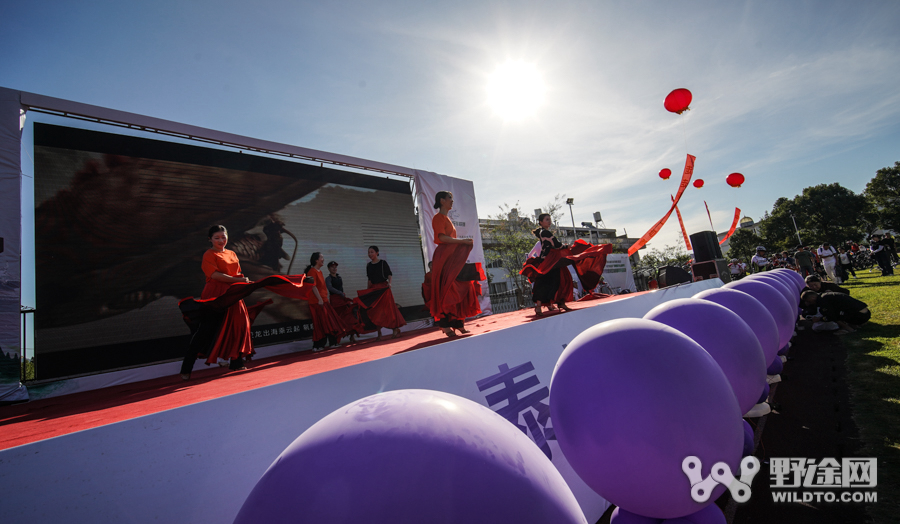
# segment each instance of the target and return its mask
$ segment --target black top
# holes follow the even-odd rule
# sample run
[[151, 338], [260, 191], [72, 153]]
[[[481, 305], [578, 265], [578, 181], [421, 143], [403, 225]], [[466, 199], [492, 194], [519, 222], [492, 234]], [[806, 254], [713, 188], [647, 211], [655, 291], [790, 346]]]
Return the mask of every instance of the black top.
[[343, 290], [342, 277], [338, 276], [340, 275], [336, 273], [334, 277], [329, 274], [325, 279], [326, 286], [330, 294], [339, 294], [344, 295]]
[[539, 258], [545, 258], [551, 249], [558, 249], [563, 247], [563, 244], [554, 236], [550, 230], [546, 229], [543, 229], [539, 234], [542, 246]]
[[368, 279], [373, 285], [389, 281], [388, 277], [392, 275], [391, 269], [385, 260], [379, 260], [379, 263], [367, 263], [366, 267], [366, 271]]
[[867, 308], [867, 304], [842, 293], [827, 292], [820, 295], [817, 304], [824, 316], [830, 320], [841, 320], [847, 314], [857, 313], [863, 309]]

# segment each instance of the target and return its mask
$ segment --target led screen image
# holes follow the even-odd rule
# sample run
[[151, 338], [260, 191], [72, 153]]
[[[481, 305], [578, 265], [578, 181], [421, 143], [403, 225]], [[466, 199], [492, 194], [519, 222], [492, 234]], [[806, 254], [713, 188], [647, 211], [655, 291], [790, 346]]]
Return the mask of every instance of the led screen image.
[[[35, 344], [37, 379], [53, 378], [144, 364], [183, 356], [188, 333], [177, 305], [182, 298], [200, 295], [206, 281], [199, 264], [208, 247], [207, 229], [219, 223], [229, 228], [229, 248], [238, 254], [244, 274], [253, 280], [272, 274], [300, 274], [315, 251], [322, 252], [327, 261], [336, 260], [349, 298], [366, 287], [367, 246], [376, 244], [394, 272], [392, 291], [406, 318], [422, 317], [421, 284], [425, 275], [411, 190], [406, 182], [248, 154], [38, 123], [34, 124], [36, 289]], [[247, 304], [273, 299], [254, 323], [252, 336], [256, 345], [310, 337], [311, 330], [308, 304], [259, 290], [246, 300]]]

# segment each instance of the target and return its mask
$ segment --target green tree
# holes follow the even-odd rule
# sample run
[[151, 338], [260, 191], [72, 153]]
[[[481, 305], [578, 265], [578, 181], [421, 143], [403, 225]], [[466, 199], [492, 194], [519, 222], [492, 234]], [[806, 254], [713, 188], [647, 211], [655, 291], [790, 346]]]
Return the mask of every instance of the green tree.
[[868, 201], [872, 204], [876, 225], [900, 233], [900, 160], [892, 167], [886, 167], [878, 170], [876, 176], [867, 184], [864, 194]]
[[651, 249], [646, 253], [641, 254], [640, 263], [636, 269], [647, 269], [654, 270], [659, 267], [672, 265], [677, 266], [681, 266], [687, 263], [691, 257], [683, 245], [677, 245], [675, 246], [666, 246], [662, 249]]
[[527, 280], [519, 274], [528, 253], [533, 247], [537, 239], [531, 232], [536, 226], [530, 218], [520, 216], [518, 209], [518, 203], [512, 208], [504, 203], [497, 214], [491, 216], [481, 225], [483, 241], [486, 259], [489, 265], [502, 268], [523, 294], [528, 290]]
[[751, 258], [756, 252], [756, 248], [760, 245], [765, 245], [764, 240], [750, 229], [739, 229], [729, 238], [729, 248], [727, 254], [728, 258], [733, 258], [740, 259], [749, 264]]
[[802, 193], [791, 200], [784, 198], [777, 199], [771, 213], [766, 213], [760, 224], [760, 232], [770, 252], [777, 250], [791, 250], [798, 244], [791, 217], [793, 213], [804, 244], [816, 245], [826, 241], [838, 246], [846, 240], [860, 241], [866, 236], [868, 221], [866, 217], [870, 212], [871, 206], [865, 196], [856, 194], [837, 183], [832, 184], [822, 184], [805, 188]]

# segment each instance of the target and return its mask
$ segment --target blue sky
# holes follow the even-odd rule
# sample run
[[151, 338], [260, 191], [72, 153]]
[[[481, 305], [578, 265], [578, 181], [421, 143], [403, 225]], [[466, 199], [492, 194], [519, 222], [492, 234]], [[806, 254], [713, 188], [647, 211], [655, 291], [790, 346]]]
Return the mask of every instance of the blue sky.
[[[878, 170], [900, 158], [900, 2], [488, 2], [210, 2], [52, 2], [33, 0], [0, 4], [0, 85], [8, 87], [270, 140], [406, 166], [474, 180], [481, 217], [495, 213], [502, 202], [532, 211], [558, 192], [575, 198], [575, 221], [590, 221], [592, 212], [602, 211], [606, 225], [639, 236], [666, 212], [687, 152], [697, 156], [695, 176], [707, 181], [703, 190], [689, 189], [681, 206], [689, 232], [709, 228], [702, 200], [708, 201], [718, 230], [727, 230], [735, 205], [757, 220], [781, 196], [792, 197], [811, 184], [838, 182], [859, 193]], [[546, 100], [531, 118], [505, 122], [486, 102], [488, 76], [507, 59], [532, 63], [544, 79]], [[693, 91], [692, 110], [681, 117], [663, 110], [664, 95], [678, 86]], [[674, 216], [650, 247], [681, 242]], [[738, 190], [724, 184], [725, 175], [742, 171], [748, 182]], [[664, 183], [656, 174], [666, 166], [677, 174]]]

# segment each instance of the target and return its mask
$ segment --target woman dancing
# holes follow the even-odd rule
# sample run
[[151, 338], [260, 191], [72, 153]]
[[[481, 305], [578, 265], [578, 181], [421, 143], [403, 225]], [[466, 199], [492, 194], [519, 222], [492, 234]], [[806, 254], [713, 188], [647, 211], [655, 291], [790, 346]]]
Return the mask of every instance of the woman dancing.
[[[559, 260], [563, 249], [569, 247], [562, 244], [549, 229], [553, 221], [549, 214], [543, 213], [538, 216], [539, 227], [532, 232], [538, 239], [539, 244], [535, 246], [526, 262], [526, 266], [531, 265], [535, 267], [537, 271], [532, 277], [532, 289], [535, 315], [542, 316], [541, 306], [545, 303], [550, 310], [551, 304], [555, 304], [565, 311], [572, 311], [566, 304], [566, 300], [572, 300], [574, 285], [571, 275], [566, 267], [555, 262]], [[551, 253], [555, 256], [548, 258]]]
[[273, 275], [252, 283], [242, 274], [238, 257], [234, 252], [225, 248], [228, 242], [228, 234], [225, 226], [217, 225], [209, 228], [208, 237], [212, 247], [203, 256], [201, 268], [206, 276], [206, 284], [199, 299], [189, 297], [179, 301], [179, 308], [191, 332], [191, 336], [181, 370], [181, 378], [188, 381], [197, 356], [207, 357], [206, 364], [211, 364], [220, 358], [230, 360], [230, 369], [235, 370], [245, 369], [244, 360], [254, 353], [250, 336], [250, 326], [263, 307], [273, 301], [267, 300], [248, 308], [242, 300], [252, 292], [263, 287], [288, 298], [307, 300], [312, 282], [301, 275], [291, 276]]
[[347, 329], [350, 343], [356, 343], [358, 335], [369, 331], [362, 324], [359, 315], [359, 307], [354, 301], [347, 298], [344, 290], [342, 277], [336, 272], [339, 264], [335, 261], [330, 261], [327, 266], [329, 275], [325, 276], [325, 283], [329, 296], [329, 301]]
[[347, 328], [333, 308], [329, 300], [329, 296], [323, 275], [320, 269], [324, 264], [324, 258], [320, 252], [314, 252], [310, 258], [310, 264], [305, 269], [304, 273], [314, 279], [314, 286], [312, 290], [314, 297], [309, 301], [309, 305], [314, 327], [313, 333], [314, 351], [339, 345], [340, 341], [348, 332]]
[[573, 266], [583, 289], [593, 289], [599, 284], [608, 254], [612, 252], [612, 244], [593, 245], [581, 239], [569, 246], [563, 245], [549, 230], [552, 220], [549, 214], [539, 214], [538, 221], [540, 226], [532, 232], [539, 240], [529, 255], [520, 274], [527, 276], [532, 285], [535, 315], [542, 316], [541, 307], [545, 305], [552, 310], [552, 304], [556, 304], [565, 311], [572, 311], [565, 303], [573, 300], [574, 281], [567, 267]]
[[392, 338], [398, 338], [400, 334], [400, 328], [406, 323], [396, 304], [391, 289], [392, 273], [387, 261], [379, 259], [379, 248], [373, 245], [368, 247], [368, 255], [370, 262], [366, 264], [367, 284], [367, 289], [358, 291], [357, 303], [370, 321], [377, 329], [377, 339], [380, 340], [382, 335], [382, 328], [393, 329]]
[[456, 229], [447, 215], [453, 206], [453, 195], [448, 191], [439, 191], [435, 197], [434, 208], [440, 210], [432, 219], [434, 241], [437, 245], [433, 257], [431, 295], [428, 305], [432, 316], [448, 337], [456, 336], [455, 329], [461, 333], [469, 333], [464, 327], [465, 318], [477, 315], [481, 312], [473, 285], [471, 281], [461, 281], [457, 279], [465, 267], [467, 258], [473, 247], [473, 239], [456, 239]]

